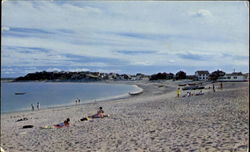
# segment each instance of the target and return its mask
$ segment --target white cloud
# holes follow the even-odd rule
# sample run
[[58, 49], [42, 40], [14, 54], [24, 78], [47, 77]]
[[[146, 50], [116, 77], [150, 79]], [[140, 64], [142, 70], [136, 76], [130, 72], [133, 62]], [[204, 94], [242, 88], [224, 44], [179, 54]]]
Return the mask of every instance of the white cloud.
[[49, 68], [45, 71], [50, 72], [58, 71], [56, 72], [64, 71], [58, 68]]
[[9, 31], [11, 29], [8, 27], [2, 27], [1, 30], [4, 31]]
[[171, 59], [167, 62], [171, 63], [175, 63], [176, 61], [172, 59]]
[[191, 15], [195, 17], [212, 17], [212, 15], [210, 11], [205, 9], [200, 9], [194, 12], [191, 12]]
[[69, 69], [68, 71], [76, 72], [87, 71], [91, 71], [89, 69], [85, 68], [79, 68], [75, 69]]
[[112, 69], [107, 69], [109, 70], [105, 69], [98, 69], [95, 71], [103, 73], [120, 73], [121, 71], [122, 70]]

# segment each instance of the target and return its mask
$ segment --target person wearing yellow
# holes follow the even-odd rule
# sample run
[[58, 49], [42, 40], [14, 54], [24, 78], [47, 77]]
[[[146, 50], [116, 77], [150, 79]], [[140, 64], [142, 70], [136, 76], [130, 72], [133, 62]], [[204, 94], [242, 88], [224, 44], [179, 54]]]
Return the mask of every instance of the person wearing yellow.
[[180, 96], [181, 91], [179, 87], [177, 90], [177, 97], [181, 97]]

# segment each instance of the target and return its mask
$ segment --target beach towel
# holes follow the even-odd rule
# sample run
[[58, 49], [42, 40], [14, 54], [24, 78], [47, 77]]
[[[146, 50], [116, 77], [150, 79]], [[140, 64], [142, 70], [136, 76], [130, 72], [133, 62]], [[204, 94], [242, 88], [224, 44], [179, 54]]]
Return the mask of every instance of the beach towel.
[[195, 96], [204, 95], [204, 93], [198, 93], [196, 94], [195, 95]]
[[92, 115], [91, 118], [102, 118], [110, 116], [108, 115], [104, 115], [100, 116], [99, 114], [94, 114], [96, 115]]
[[52, 129], [56, 127], [53, 126], [46, 126], [42, 127], [39, 128], [43, 129]]
[[80, 119], [80, 121], [88, 121], [92, 119], [89, 117], [82, 117], [84, 118]]

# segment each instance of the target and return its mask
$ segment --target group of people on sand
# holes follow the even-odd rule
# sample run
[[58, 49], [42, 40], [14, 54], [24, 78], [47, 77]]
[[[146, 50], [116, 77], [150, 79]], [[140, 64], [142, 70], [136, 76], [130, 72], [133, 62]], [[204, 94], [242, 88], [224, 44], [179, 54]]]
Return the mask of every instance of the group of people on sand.
[[[40, 108], [40, 104], [41, 103], [37, 102], [37, 110], [41, 109]], [[36, 110], [35, 109], [33, 104], [31, 104], [32, 111]]]
[[80, 105], [80, 99], [78, 97], [75, 101], [76, 105], [78, 102]]
[[[197, 95], [196, 96], [200, 95], [204, 95], [204, 94], [201, 89], [200, 92], [196, 93], [197, 94], [192, 94], [191, 91], [185, 92], [187, 93], [182, 96], [183, 97], [189, 97], [193, 95]], [[177, 97], [179, 98], [181, 94], [181, 91], [179, 87], [177, 90]], [[223, 90], [223, 84], [224, 83], [220, 82], [220, 89]], [[215, 91], [215, 85], [213, 83], [212, 87], [214, 93]], [[210, 90], [210, 85], [209, 88]]]
[[[89, 116], [81, 118], [80, 121], [83, 121], [92, 119], [97, 118], [102, 118], [110, 116], [106, 114], [105, 114], [102, 107], [99, 107], [99, 108], [96, 114]], [[57, 128], [68, 127], [70, 125], [69, 121], [70, 123], [70, 119], [68, 118], [63, 122], [52, 126], [52, 128]]]
[[[192, 93], [191, 91], [187, 91], [186, 94], [185, 94], [181, 97], [186, 97], [195, 96], [204, 95], [204, 94], [201, 89], [198, 93]], [[177, 90], [177, 97], [179, 98], [181, 94], [181, 91], [179, 87]]]

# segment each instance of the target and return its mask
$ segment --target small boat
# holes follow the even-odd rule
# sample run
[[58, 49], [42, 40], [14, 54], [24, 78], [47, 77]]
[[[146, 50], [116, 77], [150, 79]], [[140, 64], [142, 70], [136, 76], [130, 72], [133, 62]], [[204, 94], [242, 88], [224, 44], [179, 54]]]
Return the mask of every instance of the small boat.
[[180, 84], [177, 86], [186, 86], [188, 84]]
[[194, 86], [198, 84], [195, 83], [188, 83], [189, 86]]
[[16, 92], [15, 95], [22, 95], [26, 94], [26, 92]]
[[188, 86], [181, 89], [184, 90], [191, 90], [204, 89], [206, 87], [200, 86]]
[[140, 92], [129, 92], [129, 95], [138, 95], [144, 92], [142, 91], [138, 91]]

